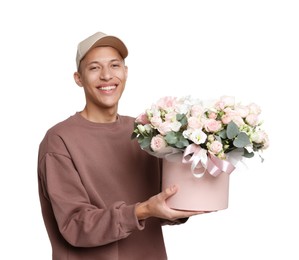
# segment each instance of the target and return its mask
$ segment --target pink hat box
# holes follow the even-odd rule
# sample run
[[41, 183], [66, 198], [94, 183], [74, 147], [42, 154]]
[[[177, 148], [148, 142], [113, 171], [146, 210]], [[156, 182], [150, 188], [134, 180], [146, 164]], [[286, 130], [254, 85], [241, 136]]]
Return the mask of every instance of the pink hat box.
[[167, 205], [171, 208], [179, 210], [196, 211], [214, 211], [226, 209], [228, 207], [229, 189], [229, 174], [224, 172], [220, 173], [216, 178], [207, 172], [200, 178], [194, 176], [191, 170], [191, 163], [174, 162], [163, 159], [162, 189], [175, 185], [179, 187], [177, 193], [167, 200]]

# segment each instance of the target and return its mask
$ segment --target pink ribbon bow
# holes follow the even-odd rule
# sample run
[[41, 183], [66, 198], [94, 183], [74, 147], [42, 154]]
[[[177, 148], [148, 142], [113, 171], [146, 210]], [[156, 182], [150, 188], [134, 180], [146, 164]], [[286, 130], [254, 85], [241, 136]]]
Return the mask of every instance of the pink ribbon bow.
[[235, 166], [231, 163], [229, 161], [220, 159], [198, 145], [194, 144], [190, 144], [185, 150], [182, 161], [184, 163], [190, 163], [191, 161], [191, 170], [194, 176], [198, 178], [200, 178], [204, 175], [206, 171], [210, 174], [215, 177], [217, 177], [220, 173], [225, 172], [229, 174], [235, 169]]

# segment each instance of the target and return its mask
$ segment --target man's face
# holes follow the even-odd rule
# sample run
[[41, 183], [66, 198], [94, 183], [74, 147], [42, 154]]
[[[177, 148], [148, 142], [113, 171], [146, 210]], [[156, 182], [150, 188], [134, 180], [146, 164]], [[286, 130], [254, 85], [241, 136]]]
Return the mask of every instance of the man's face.
[[104, 47], [97, 47], [88, 52], [84, 58], [81, 61], [79, 69], [79, 73], [75, 73], [75, 79], [78, 85], [82, 86], [85, 92], [87, 107], [91, 108], [110, 109], [117, 109], [118, 102], [122, 94], [125, 87], [127, 76], [127, 68], [124, 63], [123, 59], [117, 50], [111, 47], [106, 46]]

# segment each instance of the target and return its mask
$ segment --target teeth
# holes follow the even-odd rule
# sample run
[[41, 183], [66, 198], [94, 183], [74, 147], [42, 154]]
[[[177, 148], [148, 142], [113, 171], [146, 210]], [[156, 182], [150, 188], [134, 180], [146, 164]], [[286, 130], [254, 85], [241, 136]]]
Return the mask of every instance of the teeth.
[[107, 87], [102, 87], [99, 89], [104, 90], [110, 90], [115, 89], [115, 86], [105, 86]]

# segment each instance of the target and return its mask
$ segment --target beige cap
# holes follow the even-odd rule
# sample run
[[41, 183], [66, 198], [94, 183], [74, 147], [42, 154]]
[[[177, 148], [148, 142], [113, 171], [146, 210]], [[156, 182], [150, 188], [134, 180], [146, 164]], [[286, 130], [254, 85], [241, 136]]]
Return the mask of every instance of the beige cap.
[[118, 50], [123, 59], [127, 58], [128, 52], [127, 48], [125, 45], [119, 38], [115, 37], [116, 36], [106, 35], [107, 34], [101, 32], [97, 32], [84, 40], [78, 44], [77, 50], [76, 61], [77, 69], [78, 69], [80, 62], [84, 57], [87, 53], [87, 52], [93, 48], [101, 46], [110, 46]]

